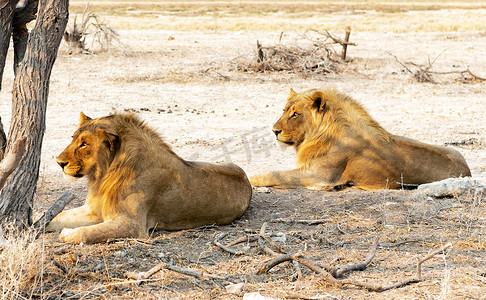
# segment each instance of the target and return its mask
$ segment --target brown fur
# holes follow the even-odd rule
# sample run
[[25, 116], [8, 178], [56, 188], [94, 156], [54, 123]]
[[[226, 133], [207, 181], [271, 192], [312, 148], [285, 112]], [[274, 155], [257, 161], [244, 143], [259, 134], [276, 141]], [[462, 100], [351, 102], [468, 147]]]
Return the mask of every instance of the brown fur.
[[61, 239], [66, 242], [87, 243], [101, 242], [111, 238], [136, 237], [146, 237], [149, 228], [169, 230], [185, 229], [214, 224], [228, 224], [243, 214], [248, 207], [252, 191], [246, 175], [238, 166], [231, 164], [213, 164], [198, 162], [188, 162], [177, 156], [158, 134], [133, 115], [119, 114], [92, 120], [81, 113], [81, 121], [79, 129], [75, 132], [71, 144], [56, 158], [66, 174], [75, 177], [87, 177], [89, 188], [88, 196], [84, 205], [61, 213], [46, 227], [48, 231], [62, 230]]
[[379, 125], [365, 110], [361, 105], [349, 97], [332, 90], [322, 90], [312, 89], [299, 94], [291, 90], [284, 112], [273, 128], [278, 141], [295, 147], [297, 154], [297, 169], [288, 171], [273, 172], [252, 176], [249, 181], [255, 186], [272, 186], [282, 188], [297, 188], [301, 187], [330, 190], [350, 186], [354, 186], [363, 189], [400, 188], [405, 184], [415, 185], [440, 180], [451, 177], [470, 176], [470, 170], [461, 154], [456, 150], [446, 147], [431, 145], [391, 134]]

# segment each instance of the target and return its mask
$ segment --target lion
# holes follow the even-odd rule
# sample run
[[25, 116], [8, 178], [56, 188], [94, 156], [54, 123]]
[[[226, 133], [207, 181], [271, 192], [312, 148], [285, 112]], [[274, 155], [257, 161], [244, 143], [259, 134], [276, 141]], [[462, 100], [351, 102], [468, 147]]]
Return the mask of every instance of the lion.
[[244, 171], [234, 164], [216, 164], [186, 161], [173, 152], [169, 145], [165, 143], [159, 135], [133, 114], [118, 114], [92, 119], [81, 113], [80, 124], [73, 136], [73, 140], [56, 159], [65, 174], [76, 178], [87, 177], [89, 192], [84, 205], [60, 213], [47, 225], [46, 231], [61, 231], [60, 238], [63, 242], [85, 243], [94, 243], [103, 242], [109, 239], [132, 237], [138, 238], [146, 237], [149, 229], [168, 230], [177, 230], [193, 228], [208, 225], [221, 225], [228, 224], [243, 214], [248, 208], [252, 194], [252, 188]]
[[254, 186], [263, 186], [281, 188], [304, 188], [324, 190], [338, 190], [348, 187], [369, 190], [388, 188], [395, 189], [406, 187], [415, 187], [420, 184], [436, 181], [452, 177], [471, 176], [470, 170], [463, 156], [456, 150], [441, 146], [431, 145], [404, 137], [390, 134], [373, 119], [360, 104], [351, 98], [332, 89], [313, 89], [298, 93], [291, 89], [283, 114], [273, 127], [277, 141], [286, 145], [295, 147], [297, 158], [297, 168], [289, 171], [277, 171], [251, 176], [250, 183]]

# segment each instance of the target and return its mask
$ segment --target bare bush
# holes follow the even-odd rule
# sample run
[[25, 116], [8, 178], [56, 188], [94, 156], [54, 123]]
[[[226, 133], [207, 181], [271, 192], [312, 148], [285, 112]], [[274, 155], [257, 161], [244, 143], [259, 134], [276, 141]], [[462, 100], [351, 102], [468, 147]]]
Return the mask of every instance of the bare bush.
[[446, 51], [444, 50], [432, 61], [428, 60], [428, 65], [423, 65], [412, 62], [403, 62], [396, 56], [387, 51], [387, 53], [395, 59], [397, 63], [403, 67], [406, 72], [410, 73], [414, 77], [417, 82], [428, 83], [432, 83], [436, 84], [439, 83], [436, 75], [441, 75], [458, 74], [459, 76], [454, 80], [464, 83], [472, 83], [486, 81], [486, 78], [477, 75], [470, 71], [469, 67], [466, 67], [466, 69], [458, 71], [434, 71], [433, 66], [437, 59]]
[[[101, 20], [97, 15], [90, 11], [88, 5], [87, 5], [81, 16], [81, 22], [77, 22], [77, 16], [75, 16], [72, 26], [68, 26], [68, 28], [64, 34], [64, 39], [73, 50], [89, 53], [95, 51], [106, 51], [115, 42], [119, 42], [118, 37], [118, 33]], [[88, 48], [87, 43], [88, 43], [87, 39], [89, 39], [91, 44]]]
[[[348, 45], [357, 45], [348, 41], [350, 32], [348, 27], [344, 40], [333, 37], [328, 31], [322, 32], [315, 30], [309, 30], [302, 34], [299, 40], [290, 45], [285, 45], [281, 43], [282, 33], [278, 44], [273, 46], [263, 46], [257, 40], [257, 53], [256, 58], [249, 62], [242, 62], [237, 65], [238, 70], [247, 72], [284, 71], [299, 73], [306, 75], [315, 74], [322, 74], [337, 73], [341, 72], [346, 60], [346, 51]], [[341, 55], [334, 49], [333, 45], [340, 45], [342, 49]]]

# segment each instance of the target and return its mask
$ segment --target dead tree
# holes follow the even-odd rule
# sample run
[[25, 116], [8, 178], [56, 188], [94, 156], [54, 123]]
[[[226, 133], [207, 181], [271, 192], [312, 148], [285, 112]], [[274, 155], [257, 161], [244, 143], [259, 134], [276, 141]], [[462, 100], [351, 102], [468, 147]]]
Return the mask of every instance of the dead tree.
[[[12, 116], [6, 148], [6, 160], [9, 155], [14, 156], [7, 161], [1, 163], [9, 166], [8, 173], [0, 174], [6, 181], [0, 192], [0, 222], [10, 221], [19, 229], [32, 225], [32, 206], [38, 178], [42, 143], [45, 130], [45, 123], [50, 75], [68, 19], [68, 0], [20, 0], [2, 0], [0, 7], [0, 75], [2, 75], [11, 36], [14, 43], [14, 63], [15, 77], [12, 94]], [[36, 19], [35, 27], [28, 34], [27, 23]]]

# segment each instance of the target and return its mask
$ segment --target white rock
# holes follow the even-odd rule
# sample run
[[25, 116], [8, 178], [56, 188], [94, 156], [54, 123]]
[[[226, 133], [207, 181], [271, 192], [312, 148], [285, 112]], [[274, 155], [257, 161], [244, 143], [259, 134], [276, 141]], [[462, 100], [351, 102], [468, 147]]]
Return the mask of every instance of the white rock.
[[425, 184], [420, 185], [417, 190], [427, 196], [438, 197], [452, 196], [460, 194], [470, 190], [481, 189], [486, 189], [486, 184], [476, 179], [469, 177], [462, 178], [451, 178], [436, 182]]

